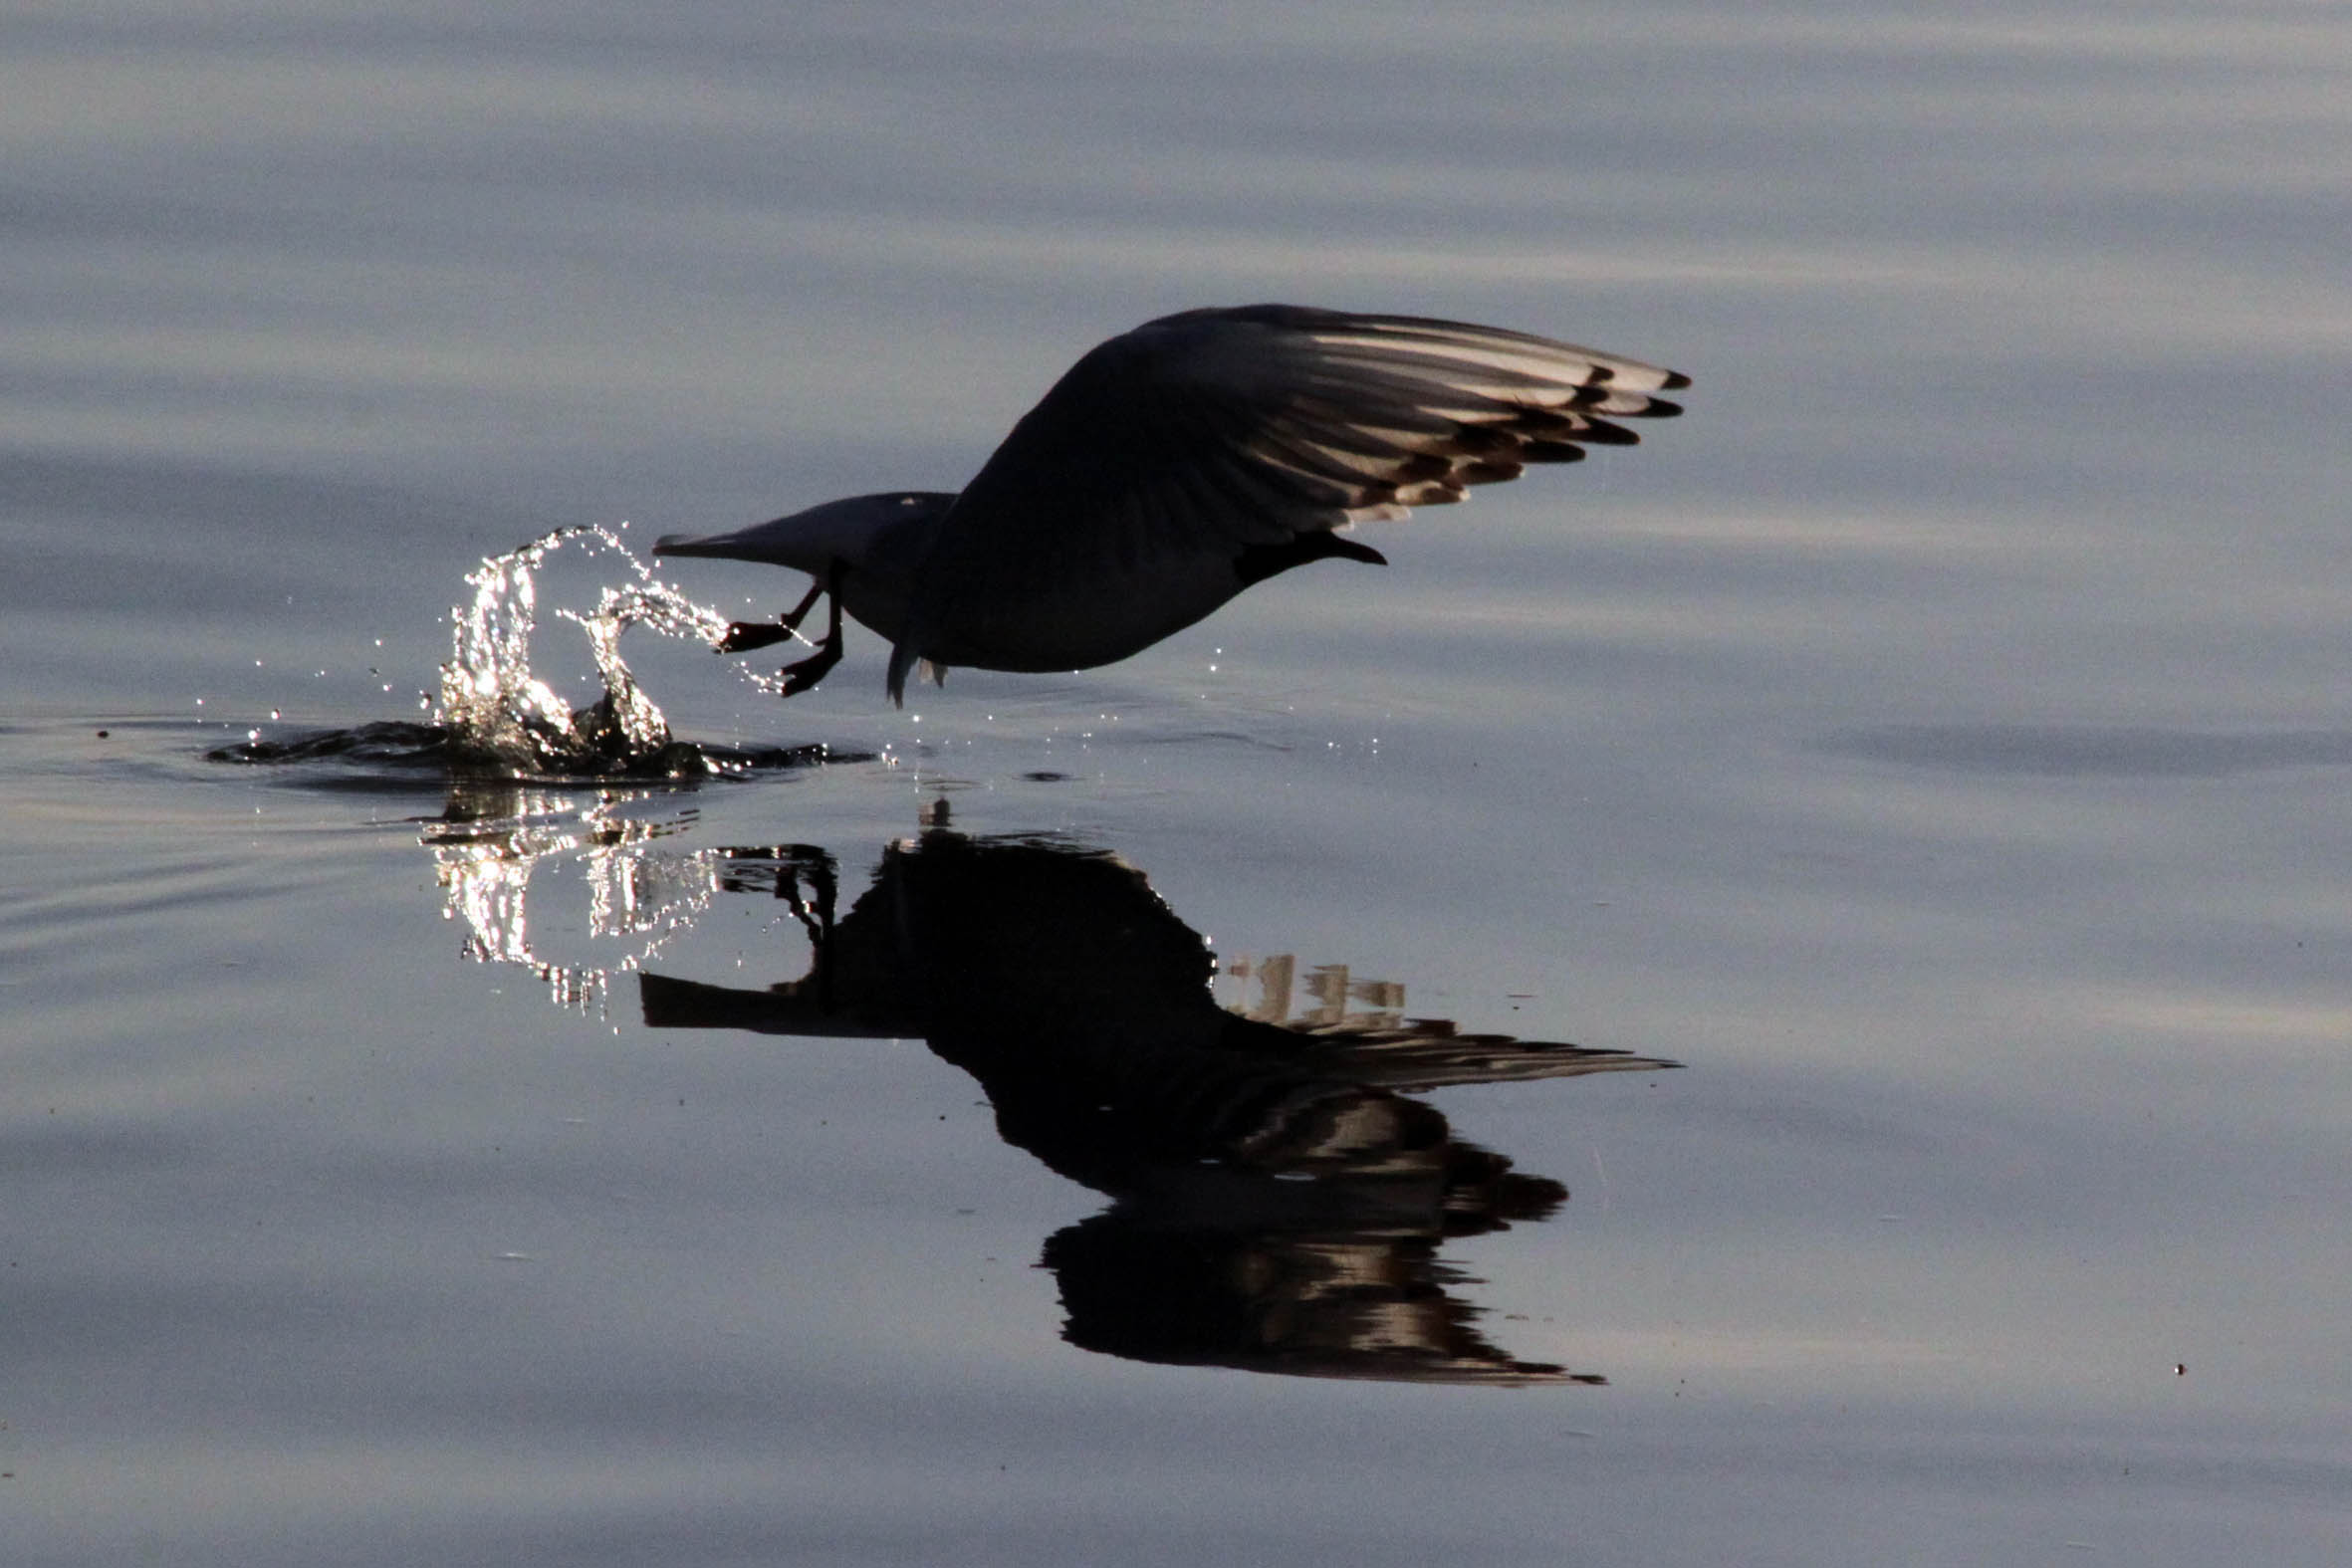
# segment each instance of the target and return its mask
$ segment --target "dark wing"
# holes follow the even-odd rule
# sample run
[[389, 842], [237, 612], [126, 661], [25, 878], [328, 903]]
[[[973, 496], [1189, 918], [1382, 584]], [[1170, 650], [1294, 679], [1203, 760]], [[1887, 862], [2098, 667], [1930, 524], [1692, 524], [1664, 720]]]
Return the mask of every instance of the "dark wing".
[[893, 689], [916, 657], [932, 654], [923, 637], [970, 604], [1012, 619], [1134, 585], [1205, 555], [1228, 560], [1248, 546], [1279, 546], [1303, 534], [1462, 499], [1468, 486], [1514, 478], [1529, 463], [1576, 461], [1587, 444], [1631, 444], [1638, 438], [1613, 419], [1672, 416], [1680, 407], [1652, 394], [1689, 384], [1681, 373], [1537, 336], [1461, 323], [1266, 305], [1185, 313], [1151, 322], [1100, 345], [1081, 358], [1008, 436], [942, 522], [894, 667]]

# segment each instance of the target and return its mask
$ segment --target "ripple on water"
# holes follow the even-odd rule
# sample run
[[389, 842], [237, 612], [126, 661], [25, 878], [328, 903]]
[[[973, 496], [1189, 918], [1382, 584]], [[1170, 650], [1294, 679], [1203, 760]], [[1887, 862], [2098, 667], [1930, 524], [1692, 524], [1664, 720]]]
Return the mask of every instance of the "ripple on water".
[[2298, 730], [2233, 732], [2148, 727], [1986, 724], [1889, 726], [1841, 731], [1816, 740], [1816, 751], [1965, 774], [2070, 777], [2216, 778], [2247, 772], [2352, 763], [2352, 731]]

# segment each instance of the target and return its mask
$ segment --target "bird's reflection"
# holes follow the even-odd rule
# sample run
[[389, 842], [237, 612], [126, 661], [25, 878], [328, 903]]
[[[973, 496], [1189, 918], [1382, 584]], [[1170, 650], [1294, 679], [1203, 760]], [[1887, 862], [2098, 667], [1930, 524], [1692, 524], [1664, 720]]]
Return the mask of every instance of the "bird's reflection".
[[781, 1034], [918, 1037], [982, 1083], [1006, 1140], [1115, 1201], [1106, 1211], [1050, 1238], [1043, 1261], [1058, 1278], [1071, 1343], [1132, 1359], [1319, 1376], [1467, 1383], [1600, 1382], [1599, 1377], [1511, 1357], [1479, 1332], [1479, 1310], [1457, 1293], [1468, 1277], [1439, 1255], [1444, 1242], [1546, 1218], [1568, 1197], [1564, 1188], [1453, 1135], [1443, 1114], [1411, 1094], [1441, 1086], [1671, 1066], [1621, 1053], [1458, 1031], [1450, 1022], [1344, 1010], [1345, 983], [1324, 975], [1319, 1007], [1303, 1018], [1240, 1014], [1215, 1004], [1215, 957], [1133, 869], [1106, 853], [1050, 841], [977, 840], [940, 828], [886, 850], [867, 890], [837, 915], [834, 860], [806, 845], [716, 852], [718, 889], [781, 899], [809, 934], [815, 957], [806, 976], [757, 990], [639, 974], [644, 1020], [653, 1027], [729, 1027]]

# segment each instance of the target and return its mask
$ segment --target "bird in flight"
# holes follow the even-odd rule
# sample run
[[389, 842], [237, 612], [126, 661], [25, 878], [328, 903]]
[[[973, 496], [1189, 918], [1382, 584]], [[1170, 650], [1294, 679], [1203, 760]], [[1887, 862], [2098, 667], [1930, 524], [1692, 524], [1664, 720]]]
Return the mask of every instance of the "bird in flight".
[[1588, 445], [1630, 445], [1639, 438], [1614, 419], [1672, 417], [1681, 406], [1653, 394], [1690, 384], [1681, 372], [1506, 329], [1421, 318], [1261, 305], [1185, 312], [1146, 323], [1091, 349], [1023, 417], [962, 493], [899, 491], [837, 500], [730, 534], [660, 538], [656, 556], [725, 558], [793, 567], [816, 579], [801, 603], [775, 622], [736, 622], [716, 646], [739, 653], [794, 637], [822, 597], [829, 599], [828, 628], [815, 655], [783, 670], [785, 697], [813, 688], [840, 660], [842, 611], [892, 642], [886, 689], [896, 705], [917, 665], [941, 682], [950, 666], [1033, 672], [1073, 670], [1116, 662], [1196, 622], [1253, 584], [1309, 561], [1335, 558], [1385, 565], [1383, 556], [1342, 532], [1356, 522], [1402, 518], [1413, 507], [1462, 501], [1468, 486], [1517, 478], [1528, 464], [1578, 461]]

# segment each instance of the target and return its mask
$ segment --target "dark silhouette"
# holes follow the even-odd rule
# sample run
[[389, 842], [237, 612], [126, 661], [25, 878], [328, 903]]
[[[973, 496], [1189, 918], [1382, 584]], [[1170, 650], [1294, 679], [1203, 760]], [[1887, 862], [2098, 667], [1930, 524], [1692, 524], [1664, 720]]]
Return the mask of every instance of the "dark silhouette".
[[806, 977], [758, 990], [640, 976], [644, 1020], [653, 1027], [733, 1027], [778, 1034], [920, 1038], [982, 1083], [1006, 1139], [1064, 1176], [1113, 1197], [1112, 1208], [1050, 1238], [1043, 1260], [1059, 1278], [1071, 1343], [1135, 1359], [1327, 1376], [1505, 1384], [1601, 1380], [1508, 1357], [1476, 1329], [1479, 1310], [1450, 1292], [1467, 1278], [1437, 1255], [1444, 1240], [1545, 1219], [1568, 1197], [1563, 1187], [1452, 1135], [1444, 1116], [1409, 1093], [1445, 1085], [1672, 1066], [1627, 1054], [1458, 1031], [1450, 1022], [1328, 1010], [1308, 1023], [1244, 1016], [1214, 1002], [1215, 957], [1133, 869], [1108, 854], [1045, 840], [980, 841], [939, 829], [885, 852], [870, 888], [836, 921], [834, 861], [808, 845], [730, 852], [721, 888], [786, 900], [810, 934], [816, 957]]

